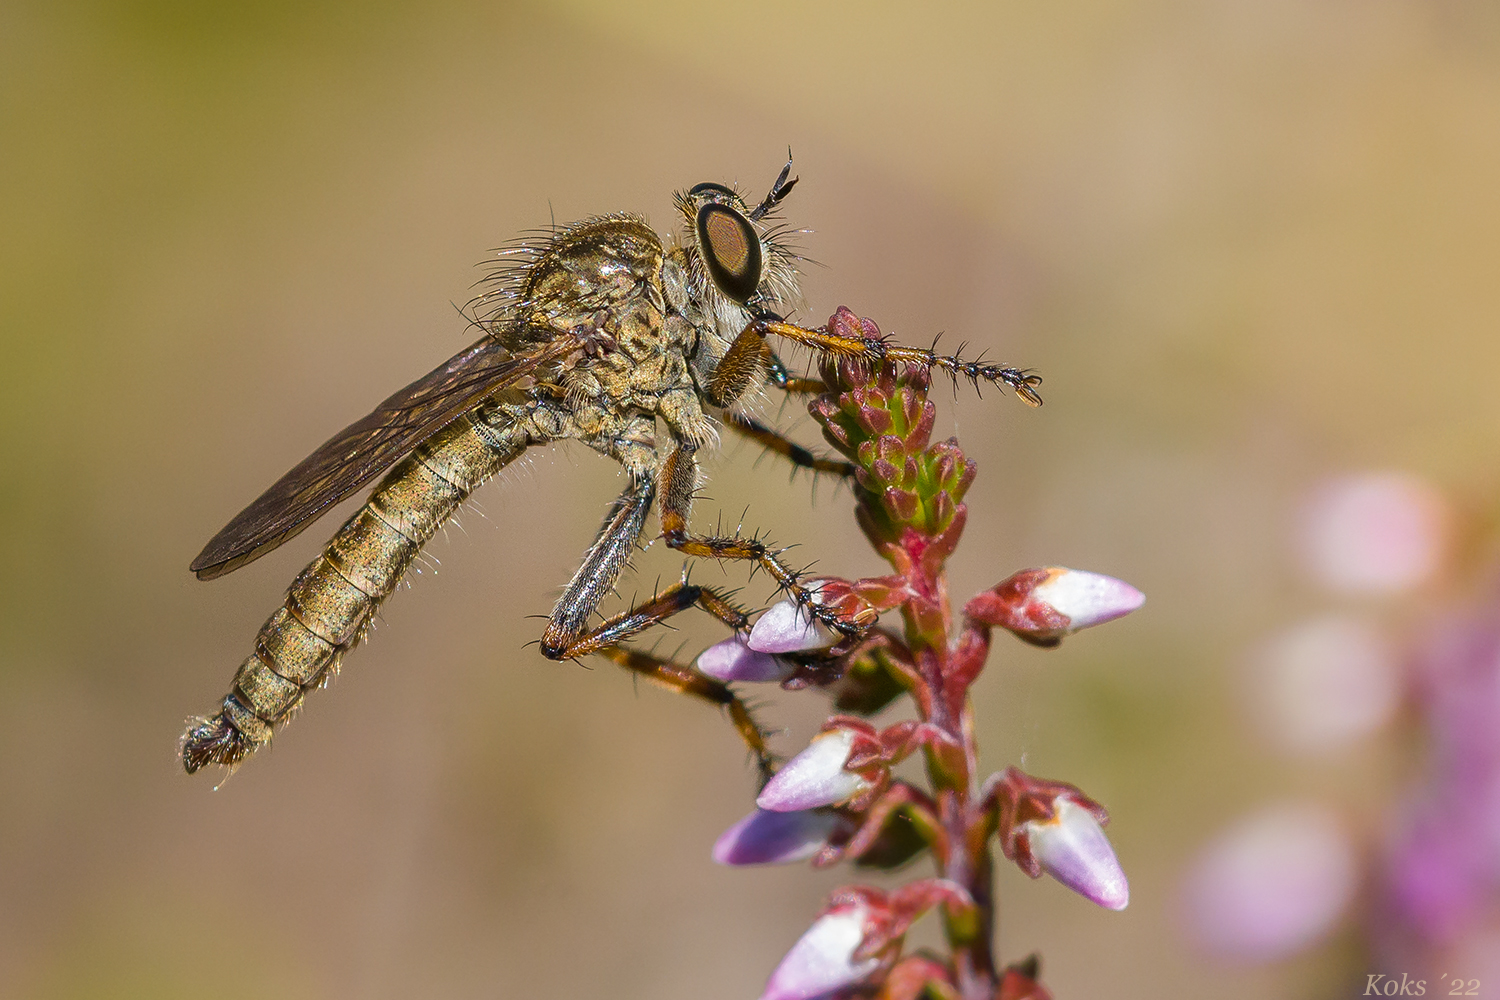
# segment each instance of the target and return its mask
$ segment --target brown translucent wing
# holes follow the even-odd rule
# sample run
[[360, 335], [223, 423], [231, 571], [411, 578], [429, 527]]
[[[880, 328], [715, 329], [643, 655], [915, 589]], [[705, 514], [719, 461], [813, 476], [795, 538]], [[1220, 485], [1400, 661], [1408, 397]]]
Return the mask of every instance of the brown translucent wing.
[[488, 336], [382, 402], [374, 412], [340, 432], [282, 477], [219, 532], [190, 565], [200, 579], [211, 579], [235, 570], [280, 545], [412, 451], [421, 442], [494, 393], [549, 362], [560, 359], [580, 346], [579, 340], [564, 335], [531, 352], [516, 356]]

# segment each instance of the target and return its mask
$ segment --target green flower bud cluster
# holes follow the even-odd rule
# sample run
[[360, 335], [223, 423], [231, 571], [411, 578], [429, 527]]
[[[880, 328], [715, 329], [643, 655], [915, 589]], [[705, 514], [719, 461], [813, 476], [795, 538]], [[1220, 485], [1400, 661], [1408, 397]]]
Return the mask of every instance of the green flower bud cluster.
[[[875, 544], [903, 543], [908, 531], [930, 538], [944, 534], [952, 524], [976, 472], [975, 464], [964, 456], [955, 439], [933, 443], [931, 439], [936, 409], [927, 398], [931, 374], [926, 368], [886, 362], [875, 366], [846, 358], [823, 369], [824, 379], [838, 389], [837, 395], [822, 396], [810, 406], [830, 444], [855, 463], [862, 526]], [[881, 340], [877, 325], [841, 307], [829, 322], [828, 330], [837, 336]]]

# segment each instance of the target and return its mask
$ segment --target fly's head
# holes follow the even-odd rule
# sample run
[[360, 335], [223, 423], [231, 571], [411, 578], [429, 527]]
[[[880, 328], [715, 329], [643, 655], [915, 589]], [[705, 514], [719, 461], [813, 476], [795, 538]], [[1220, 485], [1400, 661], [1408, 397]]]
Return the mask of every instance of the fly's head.
[[676, 204], [686, 223], [682, 246], [688, 270], [689, 295], [702, 316], [725, 343], [733, 340], [753, 317], [768, 311], [774, 312], [799, 297], [795, 264], [798, 258], [786, 239], [788, 228], [772, 223], [776, 209], [795, 184], [790, 159], [766, 196], [752, 208], [734, 188], [713, 182], [702, 183], [676, 195]]

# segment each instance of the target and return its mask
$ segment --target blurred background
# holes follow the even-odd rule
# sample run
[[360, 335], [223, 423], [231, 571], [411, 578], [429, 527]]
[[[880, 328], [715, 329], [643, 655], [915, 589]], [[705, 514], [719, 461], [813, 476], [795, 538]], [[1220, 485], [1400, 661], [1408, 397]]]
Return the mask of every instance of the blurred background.
[[[980, 469], [951, 583], [960, 598], [1026, 566], [1062, 564], [1121, 576], [1150, 595], [1142, 612], [1049, 652], [1003, 642], [976, 694], [986, 762], [1075, 783], [1111, 809], [1110, 834], [1134, 888], [1130, 909], [1115, 914], [1001, 863], [999, 949], [1006, 962], [1038, 950], [1057, 997], [1345, 997], [1376, 970], [1367, 941], [1369, 878], [1336, 879], [1330, 915], [1287, 948], [1235, 959], [1196, 944], [1182, 884], [1204, 845], [1262, 806], [1289, 798], [1339, 817], [1356, 857], [1373, 857], [1393, 798], [1425, 766], [1422, 727], [1381, 715], [1346, 739], [1287, 741], [1256, 715], [1254, 649], [1314, 611], [1346, 608], [1398, 625], [1459, 594], [1482, 560], [1467, 543], [1411, 597], [1357, 599], [1319, 582], [1298, 548], [1299, 512], [1329, 477], [1373, 468], [1415, 477], [1472, 528], [1493, 508], [1499, 443], [1500, 9], [1486, 0], [1150, 0], [1069, 4], [852, 4], [372, 3], [14, 0], [0, 7], [0, 438], [4, 463], [0, 637], [0, 995], [19, 997], [752, 997], [835, 885], [869, 878], [847, 871], [717, 869], [708, 846], [750, 807], [755, 778], [731, 729], [711, 711], [633, 682], [612, 666], [549, 663], [528, 647], [618, 486], [615, 468], [579, 447], [538, 451], [429, 548], [434, 561], [386, 608], [379, 630], [291, 728], [216, 791], [214, 775], [183, 776], [174, 749], [184, 718], [215, 706], [263, 619], [344, 515], [340, 512], [243, 572], [203, 585], [185, 567], [229, 517], [330, 434], [470, 342], [460, 305], [493, 247], [551, 220], [632, 209], [672, 232], [671, 192], [710, 179], [762, 192], [793, 148], [802, 181], [784, 210], [807, 255], [805, 322], [846, 304], [911, 343], [944, 338], [1045, 374], [1041, 411], [999, 394], [941, 396], [940, 433], [956, 432]], [[731, 443], [713, 464], [698, 517], [760, 528], [827, 570], [851, 576], [880, 568], [852, 523], [848, 495], [794, 481], [754, 448]], [[759, 692], [782, 752], [794, 752], [823, 716], [823, 698]], [[682, 565], [658, 546], [637, 561], [641, 590]], [[723, 635], [691, 620], [663, 646], [693, 652]], [[817, 429], [791, 405], [779, 423], [810, 443]], [[701, 567], [697, 579], [743, 585], [742, 572]]]

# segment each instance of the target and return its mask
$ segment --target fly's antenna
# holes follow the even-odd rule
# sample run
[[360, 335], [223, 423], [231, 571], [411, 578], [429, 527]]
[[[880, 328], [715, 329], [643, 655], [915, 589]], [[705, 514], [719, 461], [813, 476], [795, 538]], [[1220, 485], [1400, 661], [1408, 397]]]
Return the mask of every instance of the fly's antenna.
[[795, 177], [789, 179], [793, 164], [790, 146], [788, 152], [788, 160], [765, 198], [750, 214], [750, 219], [757, 222], [764, 217], [782, 200], [788, 195], [799, 179]]

